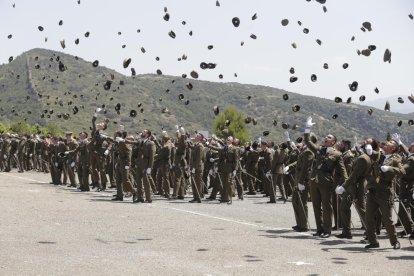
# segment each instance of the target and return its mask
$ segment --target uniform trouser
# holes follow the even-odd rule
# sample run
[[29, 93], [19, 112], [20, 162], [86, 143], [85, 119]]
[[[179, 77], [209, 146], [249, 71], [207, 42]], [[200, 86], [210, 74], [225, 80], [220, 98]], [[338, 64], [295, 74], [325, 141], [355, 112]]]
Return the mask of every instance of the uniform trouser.
[[203, 173], [203, 169], [202, 167], [195, 170], [195, 174], [192, 175], [191, 178], [193, 197], [195, 199], [200, 199], [204, 196], [203, 191], [203, 184], [202, 177]]
[[204, 194], [208, 194], [208, 189], [209, 187], [207, 186], [209, 173], [210, 168], [205, 168], [203, 172], [202, 181], [203, 179], [204, 186], [203, 184], [203, 189], [202, 189]]
[[366, 227], [366, 219], [365, 221], [366, 213], [366, 204], [365, 197], [363, 191], [357, 191], [355, 201], [349, 193], [345, 193], [342, 197], [340, 204], [340, 216], [342, 224], [342, 234], [347, 235], [351, 235], [351, 207], [353, 202], [355, 203], [354, 206], [364, 228]]
[[185, 180], [182, 169], [176, 168], [175, 167], [174, 174], [174, 179], [175, 181], [173, 191], [173, 196], [184, 197], [185, 193]]
[[332, 196], [333, 215], [334, 217], [334, 225], [338, 228], [336, 229], [342, 228], [342, 223], [340, 209], [341, 202], [342, 200], [340, 196], [335, 193], [337, 192], [333, 191]]
[[128, 177], [129, 171], [129, 169], [125, 169], [125, 165], [118, 164], [115, 169], [116, 179], [117, 192], [116, 197], [119, 198], [123, 198], [123, 196], [124, 190], [133, 194], [137, 193], [136, 192]]
[[307, 188], [303, 191], [299, 191], [298, 189], [294, 189], [293, 193], [292, 194], [292, 204], [295, 216], [296, 224], [300, 229], [304, 230], [308, 230], [308, 223], [307, 225], [308, 217], [308, 213], [307, 198], [309, 189]]
[[114, 168], [114, 164], [111, 158], [108, 157], [106, 160], [106, 172], [108, 173], [109, 179], [111, 186], [115, 186], [115, 178], [114, 180], [115, 175]]
[[212, 187], [212, 191], [210, 195], [210, 199], [216, 199], [217, 193], [221, 193], [222, 187], [219, 181], [217, 173], [214, 173], [209, 175], [210, 186]]
[[408, 197], [400, 199], [400, 205], [399, 210], [403, 210], [402, 211], [400, 215], [400, 218], [404, 228], [404, 229], [408, 235], [414, 232], [414, 225], [412, 219], [412, 209], [410, 205], [411, 199], [410, 197]]
[[331, 233], [332, 227], [332, 193], [334, 189], [332, 185], [328, 183], [322, 184], [324, 183], [317, 183], [314, 181], [312, 181], [310, 190], [311, 190], [312, 203], [314, 211], [315, 218], [317, 229], [317, 231], [327, 233]]
[[255, 184], [257, 184], [256, 189], [262, 191], [262, 193], [265, 193], [265, 184], [268, 180], [266, 176], [263, 168], [259, 166], [257, 176], [260, 181]]
[[100, 156], [100, 155], [95, 152], [91, 152], [90, 157], [91, 174], [92, 180], [92, 184], [100, 186], [100, 188], [105, 189], [107, 184], [107, 179], [105, 169], [105, 158]]
[[271, 202], [275, 202], [276, 200], [276, 186], [279, 187], [279, 190], [283, 199], [286, 199], [286, 196], [283, 184], [283, 174], [273, 174], [272, 177], [272, 182], [270, 186], [270, 200]]
[[256, 179], [254, 178], [257, 178], [257, 170], [249, 170], [248, 168], [247, 173], [249, 174], [246, 174], [247, 182], [248, 189], [250, 193], [255, 193], [256, 191]]
[[[142, 200], [145, 192], [145, 199], [148, 201], [152, 200], [151, 199], [151, 192], [150, 175], [146, 174], [145, 170], [137, 168], [135, 171], [135, 179], [137, 187], [137, 194], [138, 200]], [[118, 179], [118, 175], [118, 173], [116, 178]], [[118, 180], [117, 181], [117, 187], [118, 185]]]
[[76, 162], [73, 160], [69, 160], [65, 163], [64, 170], [65, 168], [65, 173], [69, 178], [69, 179], [71, 186], [76, 186], [76, 182], [74, 168], [75, 168], [74, 165], [72, 167], [72, 162]]
[[220, 172], [219, 173], [219, 182], [221, 178], [221, 183], [223, 186], [223, 188], [221, 194], [221, 201], [224, 202], [229, 202], [231, 198], [232, 194], [233, 177], [230, 174], [232, 173]]
[[78, 163], [77, 172], [81, 190], [89, 191], [89, 167], [87, 162], [83, 162], [81, 161]]
[[390, 200], [383, 199], [376, 196], [368, 192], [367, 199], [366, 222], [368, 242], [372, 244], [378, 243], [376, 236], [375, 230], [376, 226], [375, 215], [378, 210], [380, 210], [381, 214], [382, 221], [384, 225], [389, 236], [390, 242], [393, 246], [397, 241], [397, 236], [395, 226], [393, 225], [392, 216], [393, 201], [390, 195]]
[[286, 196], [287, 197], [292, 196], [293, 191], [292, 190], [293, 185], [292, 181], [293, 177], [292, 179], [291, 175], [295, 176], [295, 171], [293, 170], [288, 172], [290, 173], [288, 174], [284, 174], [283, 177], [283, 185], [285, 190]]
[[23, 153], [19, 153], [16, 157], [17, 160], [17, 164], [19, 171], [24, 171], [24, 159], [25, 157]]
[[235, 179], [235, 183], [237, 191], [238, 197], [238, 198], [243, 199], [244, 193], [244, 185], [242, 181], [242, 177], [241, 173], [237, 172]]
[[[50, 173], [48, 172], [52, 169], [52, 166], [49, 166], [48, 168], [48, 163], [44, 160], [48, 160], [48, 157], [44, 154], [42, 155], [41, 156], [41, 160], [40, 158], [41, 166], [41, 170], [46, 173]], [[49, 169], [50, 167], [50, 170]]]
[[157, 174], [158, 192], [165, 196], [169, 197], [170, 195], [170, 187], [169, 174], [170, 176], [169, 168], [169, 164], [160, 164], [158, 167]]

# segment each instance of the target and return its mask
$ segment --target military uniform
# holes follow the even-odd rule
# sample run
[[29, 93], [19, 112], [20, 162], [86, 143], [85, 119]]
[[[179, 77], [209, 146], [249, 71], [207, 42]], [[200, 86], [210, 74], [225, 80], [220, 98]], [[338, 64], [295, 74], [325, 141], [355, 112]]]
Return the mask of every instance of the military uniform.
[[259, 153], [258, 151], [251, 148], [247, 153], [246, 156], [245, 169], [248, 174], [247, 175], [248, 194], [253, 195], [257, 194], [256, 193], [256, 180], [258, 176], [258, 169]]
[[324, 236], [330, 236], [332, 228], [332, 196], [335, 186], [333, 177], [335, 172], [339, 174], [341, 181], [345, 181], [348, 177], [342, 157], [341, 153], [333, 148], [322, 147], [313, 143], [310, 139], [310, 134], [305, 132], [304, 139], [305, 143], [309, 149], [315, 154], [315, 163], [311, 178], [311, 195], [317, 229], [317, 234], [324, 234]]
[[[292, 197], [292, 204], [294, 211], [296, 221], [296, 225], [299, 231], [308, 231], [308, 214], [308, 210], [307, 201], [308, 195], [310, 188], [310, 175], [312, 168], [313, 162], [315, 157], [314, 153], [305, 146], [300, 152], [297, 159], [295, 168], [294, 181], [294, 185]], [[298, 184], [305, 186], [304, 190], [299, 190]]]
[[92, 183], [95, 186], [99, 187], [99, 189], [104, 190], [106, 189], [107, 181], [106, 173], [105, 168], [105, 153], [108, 147], [108, 143], [105, 143], [106, 137], [102, 135], [96, 128], [96, 117], [94, 116], [92, 120], [92, 127], [90, 149], [90, 164]]
[[192, 185], [193, 199], [196, 201], [200, 202], [201, 198], [204, 197], [203, 188], [204, 184], [202, 179], [204, 168], [205, 156], [205, 152], [203, 144], [201, 142], [197, 142], [194, 146], [192, 150], [191, 166], [192, 180]]
[[414, 153], [409, 152], [405, 145], [401, 144], [400, 146], [407, 156], [402, 163], [402, 167], [406, 174], [400, 178], [400, 189], [399, 193], [400, 205], [400, 218], [404, 228], [406, 234], [411, 235], [414, 233], [414, 226], [412, 218], [414, 208], [412, 202], [413, 202], [414, 182]]
[[366, 211], [366, 202], [365, 198], [366, 184], [366, 178], [370, 175], [372, 168], [372, 163], [371, 159], [367, 154], [363, 153], [356, 158], [354, 162], [352, 170], [346, 182], [342, 185], [346, 191], [342, 196], [341, 204], [340, 207], [342, 226], [343, 227], [342, 234], [343, 237], [351, 237], [351, 209], [352, 203], [355, 203], [355, 207], [358, 214], [364, 227], [365, 227], [366, 223], [365, 219]]
[[143, 201], [143, 187], [144, 185], [145, 197], [147, 202], [152, 202], [151, 195], [151, 174], [148, 169], [152, 170], [155, 155], [156, 147], [153, 141], [147, 139], [142, 142], [141, 150], [142, 158], [139, 162], [135, 162], [138, 167], [136, 171], [137, 176], [140, 180], [137, 183], [137, 191], [138, 201]]
[[158, 184], [159, 182], [159, 186], [158, 190], [163, 192], [162, 195], [167, 198], [170, 198], [170, 174], [171, 158], [171, 154], [173, 146], [170, 140], [166, 140], [162, 146], [160, 146], [156, 159], [158, 160], [157, 179]]
[[185, 191], [185, 183], [187, 166], [186, 153], [187, 149], [186, 148], [185, 139], [185, 135], [180, 135], [177, 140], [175, 149], [174, 160], [174, 164], [173, 166], [175, 179], [173, 193], [173, 197], [177, 197], [180, 199], [184, 199]]
[[[391, 154], [387, 156], [381, 156], [379, 160], [372, 162], [372, 168], [371, 173], [368, 179], [367, 189], [368, 189], [366, 209], [366, 217], [367, 237], [370, 245], [378, 245], [375, 230], [376, 223], [375, 218], [376, 214], [380, 209], [382, 221], [387, 231], [392, 246], [397, 244], [398, 241], [395, 227], [392, 221], [392, 212], [394, 201], [394, 192], [393, 188], [395, 177], [404, 173], [403, 169], [399, 168], [399, 164], [401, 163], [401, 157], [397, 154]], [[382, 166], [391, 166], [390, 171], [384, 172], [379, 168]]]
[[[68, 155], [64, 165], [64, 169], [66, 174], [69, 178], [71, 188], [72, 187], [76, 187], [75, 169], [76, 163], [76, 154], [70, 154]], [[67, 141], [66, 150], [67, 151], [71, 151], [75, 150], [78, 146], [78, 142], [74, 139], [69, 140], [71, 141]]]
[[272, 177], [272, 182], [270, 186], [270, 203], [276, 203], [276, 186], [279, 187], [279, 190], [281, 194], [283, 200], [286, 202], [287, 198], [283, 184], [284, 164], [285, 161], [287, 157], [287, 148], [282, 148], [278, 147], [278, 148], [274, 150], [274, 154], [273, 154], [271, 171]]
[[114, 153], [115, 158], [114, 163], [115, 161], [115, 175], [117, 191], [115, 199], [123, 200], [124, 190], [133, 194], [136, 194], [136, 191], [132, 185], [129, 179], [129, 172], [131, 168], [131, 145], [126, 144], [125, 140], [121, 140], [114, 143], [113, 146]]

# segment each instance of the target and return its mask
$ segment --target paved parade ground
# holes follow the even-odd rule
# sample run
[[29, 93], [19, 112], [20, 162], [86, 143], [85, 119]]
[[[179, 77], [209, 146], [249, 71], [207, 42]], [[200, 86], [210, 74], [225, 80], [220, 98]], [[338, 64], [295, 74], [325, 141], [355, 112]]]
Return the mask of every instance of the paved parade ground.
[[[140, 203], [132, 205], [130, 197], [123, 202], [111, 202], [113, 190], [102, 192], [80, 192], [73, 188], [50, 185], [48, 174], [27, 172], [23, 174], [11, 173], [0, 173], [0, 219], [0, 275], [200, 275], [398, 275], [414, 275], [414, 248], [407, 239], [400, 239], [402, 250], [393, 250], [383, 229], [380, 239], [381, 248], [374, 250], [365, 250], [360, 242], [363, 230], [355, 230], [353, 240], [340, 240], [334, 237], [327, 239], [315, 238], [309, 233], [296, 233], [291, 230], [294, 221], [291, 203], [265, 204], [269, 200], [260, 196], [247, 196], [244, 201], [234, 200], [232, 205], [204, 201], [200, 204], [191, 204], [186, 200], [168, 201], [155, 196], [152, 204]], [[354, 228], [360, 228], [361, 224], [353, 215]], [[314, 218], [310, 218], [311, 228], [315, 227]]]

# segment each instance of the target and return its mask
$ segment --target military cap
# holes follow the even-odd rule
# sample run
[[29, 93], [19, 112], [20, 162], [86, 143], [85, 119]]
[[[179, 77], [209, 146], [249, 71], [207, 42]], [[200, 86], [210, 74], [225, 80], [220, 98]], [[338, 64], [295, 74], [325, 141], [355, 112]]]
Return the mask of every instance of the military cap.
[[284, 94], [283, 97], [283, 98], [285, 101], [289, 99], [289, 98], [288, 94]]
[[402, 97], [398, 97], [398, 102], [402, 104], [404, 103], [404, 101]]
[[263, 136], [268, 136], [270, 133], [270, 131], [266, 131], [268, 130], [264, 131], [263, 131], [262, 135], [263, 133]]
[[294, 112], [298, 112], [300, 110], [300, 106], [299, 105], [296, 105], [292, 106], [292, 111]]
[[131, 58], [127, 58], [129, 59], [125, 59], [123, 62], [123, 68], [125, 69], [129, 66], [131, 62]]
[[389, 101], [386, 101], [386, 103], [384, 109], [386, 111], [390, 111], [390, 105]]
[[391, 63], [391, 51], [388, 49], [386, 49], [384, 53], [383, 60], [385, 62]]
[[283, 129], [287, 129], [291, 126], [288, 124], [283, 122], [282, 125], [282, 126]]
[[240, 23], [240, 19], [238, 17], [234, 17], [232, 20], [232, 25], [233, 23], [234, 27], [239, 27]]
[[354, 92], [357, 91], [358, 87], [358, 83], [359, 82], [355, 81], [353, 82], [351, 83], [353, 84], [349, 84], [349, 86], [350, 90]]
[[213, 109], [214, 114], [217, 116], [219, 113], [219, 106], [214, 106]]
[[289, 20], [287, 19], [283, 19], [281, 22], [282, 26], [287, 26], [289, 24]]
[[99, 61], [97, 60], [96, 60], [92, 63], [93, 67], [97, 67], [99, 65]]

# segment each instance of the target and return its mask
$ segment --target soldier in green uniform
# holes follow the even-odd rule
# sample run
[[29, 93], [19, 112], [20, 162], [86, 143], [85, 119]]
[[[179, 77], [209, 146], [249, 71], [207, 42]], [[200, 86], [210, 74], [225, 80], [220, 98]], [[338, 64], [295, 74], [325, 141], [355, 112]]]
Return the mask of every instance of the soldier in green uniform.
[[342, 233], [336, 236], [337, 238], [346, 239], [352, 239], [351, 226], [351, 207], [353, 203], [360, 218], [363, 226], [365, 229], [366, 222], [365, 218], [366, 214], [366, 204], [365, 195], [367, 178], [372, 172], [372, 162], [371, 158], [373, 149], [378, 150], [378, 146], [376, 141], [372, 139], [372, 144], [368, 144], [364, 146], [364, 153], [361, 153], [355, 160], [349, 178], [341, 185], [336, 188], [336, 193], [342, 196], [340, 207], [342, 226]]
[[259, 158], [258, 145], [257, 141], [254, 141], [251, 146], [246, 151], [246, 157], [244, 171], [246, 173], [247, 179], [248, 192], [246, 193], [249, 195], [256, 195], [256, 182], [258, 175], [258, 164]]
[[312, 201], [317, 228], [317, 232], [313, 236], [319, 236], [323, 238], [327, 238], [331, 236], [332, 226], [332, 194], [335, 189], [334, 181], [333, 177], [335, 172], [338, 173], [339, 177], [342, 181], [346, 180], [348, 176], [343, 161], [341, 153], [333, 148], [336, 142], [336, 138], [333, 134], [328, 134], [323, 141], [323, 147], [312, 142], [310, 138], [310, 129], [314, 124], [311, 117], [306, 120], [304, 140], [307, 146], [315, 155], [315, 162], [311, 179], [311, 191]]
[[[302, 146], [298, 153], [297, 161], [289, 165], [287, 172], [291, 174], [294, 171], [295, 173], [293, 178], [294, 180], [294, 184], [292, 195], [292, 205], [295, 215], [296, 225], [292, 227], [294, 231], [301, 232], [306, 232], [310, 230], [308, 224], [308, 208], [307, 201], [308, 195], [310, 188], [310, 175], [315, 156], [313, 152], [305, 145]], [[310, 141], [315, 145], [317, 141], [315, 135], [310, 135]], [[290, 143], [289, 133], [285, 131], [285, 137], [287, 142]], [[294, 167], [295, 169], [291, 171], [291, 167]], [[293, 146], [289, 144], [290, 148]]]
[[194, 139], [194, 146], [192, 152], [191, 160], [190, 164], [193, 199], [189, 203], [201, 203], [201, 199], [204, 195], [203, 190], [203, 182], [202, 178], [204, 169], [205, 156], [205, 152], [204, 147], [202, 143], [204, 137], [201, 133], [197, 133]]
[[398, 144], [394, 140], [390, 140], [383, 145], [383, 150], [385, 155], [381, 156], [378, 161], [372, 162], [372, 171], [369, 177], [367, 186], [368, 192], [367, 196], [366, 217], [367, 236], [369, 244], [364, 248], [378, 248], [379, 244], [376, 236], [375, 225], [376, 227], [375, 215], [380, 209], [382, 222], [384, 225], [389, 236], [390, 242], [394, 249], [400, 249], [400, 244], [397, 238], [396, 230], [392, 220], [392, 215], [394, 200], [394, 189], [393, 187], [396, 176], [405, 174], [404, 168], [400, 167], [401, 157], [397, 154]]
[[[64, 165], [65, 174], [69, 177], [70, 185], [67, 186], [73, 187], [77, 187], [76, 182], [75, 171], [76, 161], [76, 154], [69, 154]], [[73, 137], [73, 133], [71, 132], [67, 132], [66, 135], [66, 151], [73, 151], [78, 147], [78, 143], [77, 142]]]
[[105, 122], [96, 124], [97, 117], [95, 114], [92, 119], [92, 127], [90, 149], [90, 167], [91, 171], [92, 185], [98, 187], [98, 190], [106, 190], [107, 180], [105, 168], [105, 158], [109, 153], [109, 151], [104, 143], [108, 137], [100, 133], [107, 129], [107, 125]]
[[281, 194], [281, 198], [286, 202], [287, 198], [284, 187], [283, 183], [284, 167], [284, 163], [287, 158], [287, 146], [282, 144], [281, 146], [275, 146], [275, 148], [272, 160], [271, 172], [272, 178], [271, 176], [270, 195], [270, 199], [269, 203], [276, 203], [276, 187], [278, 187]]
[[170, 176], [171, 156], [173, 145], [171, 142], [171, 140], [166, 131], [162, 131], [162, 144], [159, 144], [156, 139], [155, 142], [158, 148], [158, 152], [156, 158], [158, 160], [157, 181], [159, 184], [159, 191], [162, 191], [165, 198], [170, 199], [171, 195], [170, 190]]
[[185, 176], [187, 169], [186, 150], [187, 152], [185, 140], [186, 139], [185, 132], [184, 128], [176, 126], [176, 134], [177, 138], [175, 146], [174, 162], [173, 166], [174, 172], [174, 179], [173, 198], [184, 199], [185, 191]]

